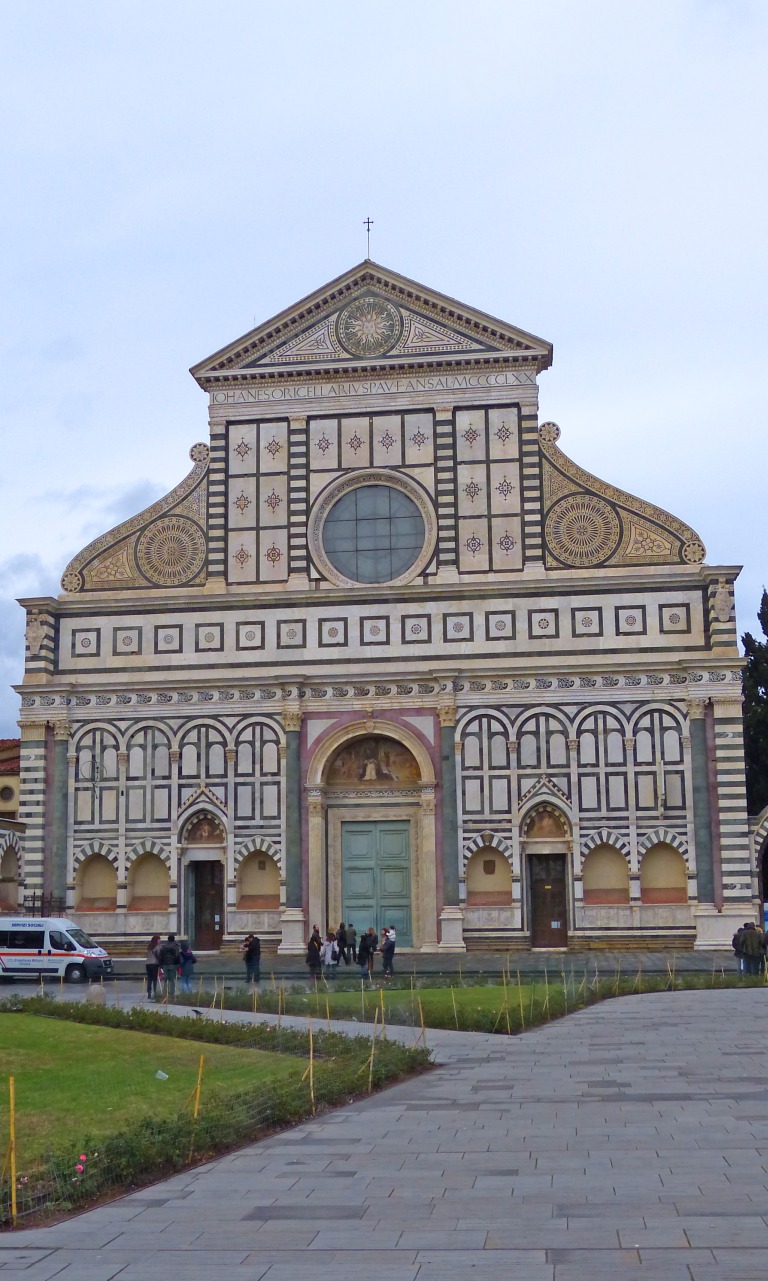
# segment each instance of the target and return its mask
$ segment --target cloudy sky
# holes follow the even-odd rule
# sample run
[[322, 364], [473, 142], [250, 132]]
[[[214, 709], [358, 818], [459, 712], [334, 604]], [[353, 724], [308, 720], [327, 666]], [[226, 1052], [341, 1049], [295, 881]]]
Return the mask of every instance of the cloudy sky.
[[370, 256], [393, 269], [555, 342], [554, 367], [540, 378], [542, 415], [561, 424], [564, 452], [603, 477], [677, 513], [702, 534], [711, 564], [744, 564], [737, 595], [740, 630], [752, 629], [767, 566], [765, 421], [768, 6], [760, 0], [407, 0], [372, 7], [348, 0], [277, 5], [251, 0], [5, 0], [0, 9], [1, 338], [3, 359], [0, 584], [0, 735], [14, 733], [23, 656], [22, 615], [15, 596], [55, 593], [66, 561], [90, 539], [163, 494], [187, 473], [189, 446], [207, 436], [205, 398], [187, 372], [191, 365], [365, 257], [364, 217], [375, 218]]

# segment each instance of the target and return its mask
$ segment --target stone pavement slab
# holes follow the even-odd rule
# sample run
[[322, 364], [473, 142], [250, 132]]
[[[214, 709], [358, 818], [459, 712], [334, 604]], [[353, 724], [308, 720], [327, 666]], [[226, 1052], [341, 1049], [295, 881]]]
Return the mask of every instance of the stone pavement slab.
[[[359, 1281], [361, 1275], [380, 1275], [390, 1281], [500, 1281], [596, 1281], [621, 1276], [633, 1281], [764, 1281], [768, 1248], [768, 1088], [764, 1082], [763, 1049], [768, 1031], [768, 990], [650, 994], [604, 1003], [516, 1038], [428, 1030], [438, 1067], [430, 1073], [55, 1226], [0, 1237], [0, 1281], [146, 1281], [147, 1275], [174, 1274], [191, 1281], [220, 1277], [248, 1281]], [[389, 1028], [389, 1035], [413, 1042], [414, 1030]]]

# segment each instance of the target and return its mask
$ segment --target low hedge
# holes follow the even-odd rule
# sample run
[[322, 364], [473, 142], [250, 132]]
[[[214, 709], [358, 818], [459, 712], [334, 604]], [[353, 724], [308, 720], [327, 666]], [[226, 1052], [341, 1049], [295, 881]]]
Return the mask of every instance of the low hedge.
[[[309, 1079], [301, 1083], [281, 1081], [261, 1083], [248, 1090], [228, 1092], [207, 1088], [197, 1121], [192, 1118], [192, 1108], [166, 1119], [143, 1118], [98, 1142], [85, 1137], [79, 1156], [54, 1145], [46, 1160], [17, 1178], [17, 1223], [27, 1224], [29, 1218], [78, 1210], [98, 1198], [157, 1180], [237, 1146], [254, 1141], [267, 1132], [298, 1123], [313, 1114]], [[0, 1003], [0, 1020], [3, 1012], [27, 1012], [58, 1019], [193, 1040], [281, 1052], [310, 1059], [310, 1034], [287, 1028], [225, 1023], [194, 1017], [177, 1017], [145, 1009], [127, 1010], [52, 1001], [46, 998], [14, 999]], [[420, 1047], [409, 1048], [392, 1041], [376, 1040], [372, 1072], [370, 1068], [371, 1036], [349, 1037], [317, 1030], [313, 1035], [315, 1061], [313, 1071], [315, 1110], [342, 1105], [368, 1093], [369, 1081], [375, 1090], [430, 1067], [430, 1052]], [[0, 1185], [0, 1228], [11, 1224], [11, 1189], [7, 1176]]]

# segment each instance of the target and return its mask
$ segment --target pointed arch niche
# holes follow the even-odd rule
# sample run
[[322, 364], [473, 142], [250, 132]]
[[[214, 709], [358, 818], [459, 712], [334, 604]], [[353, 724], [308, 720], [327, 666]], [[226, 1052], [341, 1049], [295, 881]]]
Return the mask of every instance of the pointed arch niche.
[[410, 846], [410, 922], [413, 949], [430, 952], [438, 949], [435, 810], [436, 769], [424, 743], [406, 726], [389, 721], [372, 719], [345, 724], [329, 734], [316, 747], [307, 770], [308, 872], [308, 905], [310, 923], [318, 923], [323, 929], [344, 919], [342, 843], [345, 823], [407, 823]]

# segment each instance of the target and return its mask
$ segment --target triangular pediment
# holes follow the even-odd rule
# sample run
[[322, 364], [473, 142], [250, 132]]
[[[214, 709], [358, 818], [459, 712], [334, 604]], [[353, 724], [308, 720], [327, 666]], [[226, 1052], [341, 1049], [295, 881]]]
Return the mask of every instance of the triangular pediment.
[[251, 379], [281, 373], [367, 367], [405, 367], [414, 364], [507, 357], [511, 360], [530, 362], [539, 370], [549, 366], [552, 347], [541, 339], [398, 275], [368, 260], [192, 368], [192, 375], [204, 386], [230, 377]]

